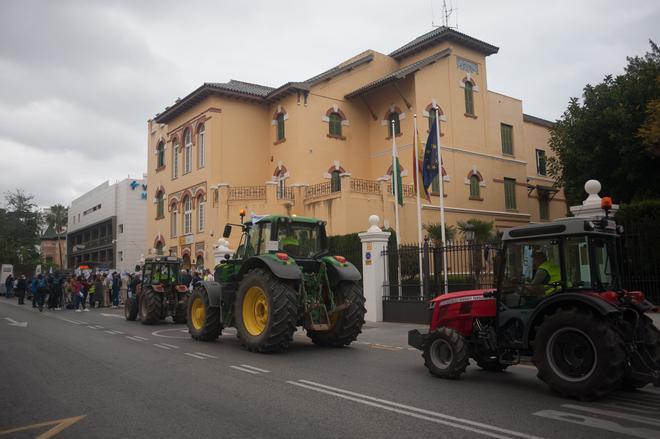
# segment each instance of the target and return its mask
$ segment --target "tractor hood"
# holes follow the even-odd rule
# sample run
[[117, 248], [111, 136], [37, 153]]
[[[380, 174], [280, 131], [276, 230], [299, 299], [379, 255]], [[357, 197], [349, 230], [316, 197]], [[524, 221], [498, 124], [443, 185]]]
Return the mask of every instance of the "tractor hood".
[[471, 290], [456, 292], [445, 294], [440, 295], [429, 301], [429, 303], [441, 302], [445, 305], [452, 303], [456, 303], [465, 301], [478, 300], [482, 299], [486, 300], [491, 298], [482, 297], [485, 292], [494, 292], [494, 289], [477, 289], [475, 290]]

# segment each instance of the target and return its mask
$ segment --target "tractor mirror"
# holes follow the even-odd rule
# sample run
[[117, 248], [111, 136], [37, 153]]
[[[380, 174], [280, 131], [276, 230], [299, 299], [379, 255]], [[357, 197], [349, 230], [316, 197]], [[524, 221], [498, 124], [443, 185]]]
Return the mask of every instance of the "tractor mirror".
[[224, 228], [223, 235], [224, 238], [229, 238], [231, 234], [232, 227], [230, 224], [226, 224]]

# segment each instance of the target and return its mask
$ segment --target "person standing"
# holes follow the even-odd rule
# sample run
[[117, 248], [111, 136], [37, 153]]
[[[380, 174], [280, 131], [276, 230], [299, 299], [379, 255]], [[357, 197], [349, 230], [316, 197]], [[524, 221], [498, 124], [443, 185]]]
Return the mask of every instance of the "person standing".
[[127, 272], [123, 272], [121, 277], [120, 280], [120, 305], [122, 304], [126, 304], [127, 295], [128, 287], [130, 280], [129, 274]]
[[37, 283], [37, 291], [36, 295], [37, 297], [37, 305], [40, 312], [44, 312], [43, 311], [44, 302], [48, 293], [48, 286], [46, 278], [41, 274], [39, 273]]
[[24, 303], [24, 299], [27, 288], [27, 281], [24, 275], [20, 275], [18, 281], [16, 290], [16, 294], [18, 298], [18, 304], [23, 305]]
[[110, 294], [112, 287], [112, 281], [110, 276], [108, 276], [108, 273], [104, 273], [103, 276], [103, 282], [104, 286], [103, 295], [104, 293], [103, 299], [103, 306], [110, 306]]
[[7, 299], [11, 298], [13, 290], [14, 281], [15, 279], [11, 273], [10, 273], [8, 277], [6, 278], [5, 283], [5, 289], [6, 293], [5, 294]]
[[36, 309], [38, 302], [38, 276], [36, 276], [32, 278], [31, 283], [32, 303], [32, 307]]
[[118, 308], [119, 300], [119, 294], [121, 281], [119, 276], [117, 272], [113, 272], [112, 275], [112, 308], [114, 309]]

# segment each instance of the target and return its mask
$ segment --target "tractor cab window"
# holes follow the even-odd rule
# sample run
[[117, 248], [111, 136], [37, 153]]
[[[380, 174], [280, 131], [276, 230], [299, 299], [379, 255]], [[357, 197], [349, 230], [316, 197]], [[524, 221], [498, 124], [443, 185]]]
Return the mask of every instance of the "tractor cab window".
[[533, 308], [544, 298], [562, 290], [563, 283], [561, 277], [560, 248], [558, 239], [510, 242], [507, 246], [504, 274], [501, 286], [502, 302], [512, 308]]
[[277, 241], [279, 250], [285, 252], [294, 258], [310, 258], [319, 252], [322, 248], [321, 239], [319, 228], [316, 224], [298, 223], [280, 223], [278, 227]]
[[258, 254], [258, 246], [260, 227], [255, 224], [250, 227], [247, 233], [246, 238], [244, 245], [242, 257], [247, 258], [254, 256]]
[[613, 272], [613, 243], [611, 239], [598, 238], [583, 236], [578, 237], [568, 237], [566, 240], [566, 271], [568, 279], [568, 287], [576, 289], [594, 289], [603, 290], [615, 288]]
[[153, 272], [153, 266], [150, 264], [146, 264], [144, 268], [144, 272], [143, 277], [142, 279], [145, 284], [150, 284], [152, 280]]

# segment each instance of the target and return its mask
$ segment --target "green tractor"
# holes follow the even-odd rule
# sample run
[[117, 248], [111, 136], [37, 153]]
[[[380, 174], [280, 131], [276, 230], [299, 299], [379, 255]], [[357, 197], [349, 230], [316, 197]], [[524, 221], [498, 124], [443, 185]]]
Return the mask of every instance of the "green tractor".
[[241, 213], [241, 224], [226, 224], [223, 237], [229, 237], [233, 227], [241, 227], [242, 235], [237, 250], [232, 259], [228, 257], [215, 267], [215, 282], [198, 282], [191, 291], [188, 303], [187, 324], [191, 335], [195, 340], [209, 341], [217, 339], [224, 327], [236, 326], [238, 338], [246, 349], [257, 352], [277, 352], [287, 348], [298, 326], [302, 326], [316, 345], [338, 347], [348, 345], [356, 339], [363, 325], [365, 312], [363, 292], [358, 282], [361, 278], [359, 271], [343, 257], [328, 254], [324, 221], [310, 218], [272, 215], [254, 217], [245, 224]]

